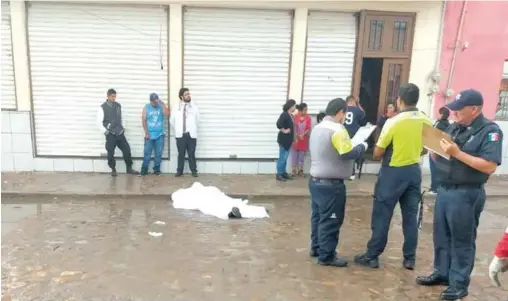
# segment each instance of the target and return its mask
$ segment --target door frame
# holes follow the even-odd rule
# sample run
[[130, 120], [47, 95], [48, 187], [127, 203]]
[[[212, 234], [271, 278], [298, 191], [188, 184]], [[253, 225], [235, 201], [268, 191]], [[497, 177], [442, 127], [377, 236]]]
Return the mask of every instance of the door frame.
[[[375, 57], [384, 59], [397, 58], [401, 59], [404, 58], [409, 60], [408, 68], [408, 75], [411, 66], [411, 62], [413, 47], [416, 18], [416, 13], [412, 12], [398, 12], [384, 11], [362, 10], [357, 14], [358, 20], [358, 25], [355, 56], [353, 72], [352, 95], [359, 95], [361, 80], [361, 74], [363, 62], [363, 59], [369, 57]], [[364, 48], [365, 43], [368, 43], [368, 36], [365, 35], [366, 21], [368, 16], [379, 16], [391, 20], [395, 16], [412, 18], [411, 26], [408, 30], [408, 51], [406, 55], [397, 54], [399, 55], [380, 52], [378, 56], [374, 56], [368, 53], [365, 53]]]

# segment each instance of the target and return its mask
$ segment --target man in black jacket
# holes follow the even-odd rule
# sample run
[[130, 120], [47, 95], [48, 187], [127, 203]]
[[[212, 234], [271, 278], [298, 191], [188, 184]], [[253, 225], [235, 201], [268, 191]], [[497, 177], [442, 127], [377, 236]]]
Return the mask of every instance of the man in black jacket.
[[104, 133], [106, 140], [106, 146], [108, 162], [108, 165], [111, 169], [111, 176], [117, 176], [116, 165], [116, 161], [114, 157], [115, 149], [117, 146], [122, 151], [124, 160], [127, 168], [126, 171], [129, 174], [137, 174], [139, 173], [132, 168], [133, 161], [132, 161], [130, 145], [128, 143], [124, 134], [124, 129], [122, 122], [121, 105], [116, 102], [116, 91], [113, 89], [109, 89], [107, 93], [107, 99], [98, 110], [97, 117], [97, 121], [99, 124], [101, 132]]

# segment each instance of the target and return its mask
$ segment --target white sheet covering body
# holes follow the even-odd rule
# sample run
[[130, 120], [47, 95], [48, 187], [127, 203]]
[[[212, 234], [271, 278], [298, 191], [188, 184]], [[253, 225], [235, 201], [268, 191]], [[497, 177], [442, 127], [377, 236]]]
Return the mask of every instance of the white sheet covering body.
[[229, 197], [216, 187], [212, 186], [205, 186], [198, 182], [196, 182], [190, 187], [177, 190], [171, 196], [173, 203], [173, 207], [177, 209], [198, 210], [205, 214], [214, 216], [223, 219], [228, 219], [228, 215], [233, 207], [238, 207], [243, 219], [244, 218], [268, 218], [269, 216], [265, 208], [261, 206], [248, 205], [248, 200], [236, 199]]

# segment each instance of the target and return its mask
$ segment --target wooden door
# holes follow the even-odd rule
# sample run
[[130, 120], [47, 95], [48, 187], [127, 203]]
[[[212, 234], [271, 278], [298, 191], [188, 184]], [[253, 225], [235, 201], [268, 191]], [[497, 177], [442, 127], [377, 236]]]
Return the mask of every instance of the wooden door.
[[378, 112], [378, 116], [382, 115], [387, 104], [392, 103], [396, 105], [396, 100], [398, 96], [398, 91], [401, 85], [408, 82], [409, 72], [409, 59], [383, 59], [382, 75], [381, 78], [379, 99]]
[[368, 11], [365, 10], [360, 12], [355, 59], [355, 65], [353, 75], [353, 83], [352, 92], [355, 96], [359, 94], [361, 82], [361, 74], [363, 59], [368, 57], [381, 58], [400, 59], [404, 58], [411, 59], [416, 15], [415, 13]]

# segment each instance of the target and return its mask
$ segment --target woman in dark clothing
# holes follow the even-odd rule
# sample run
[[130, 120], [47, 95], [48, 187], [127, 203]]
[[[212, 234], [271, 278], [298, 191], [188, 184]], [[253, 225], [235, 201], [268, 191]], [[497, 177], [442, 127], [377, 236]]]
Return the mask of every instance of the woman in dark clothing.
[[294, 140], [294, 125], [292, 113], [295, 111], [296, 101], [290, 98], [283, 106], [283, 111], [277, 120], [276, 125], [279, 130], [278, 134], [277, 141], [279, 145], [279, 156], [277, 162], [277, 170], [276, 181], [285, 181], [292, 178], [287, 174], [287, 163], [291, 147]]
[[[449, 115], [450, 113], [448, 108], [444, 107], [443, 107], [439, 109], [438, 117], [438, 120], [435, 122], [434, 127], [442, 131], [445, 131], [446, 129], [450, 124], [449, 119], [448, 121]], [[439, 186], [439, 183], [437, 182], [435, 172], [436, 174], [435, 162], [433, 161], [431, 156], [429, 156], [429, 164], [431, 175], [431, 179], [430, 192], [432, 193], [436, 193]]]
[[324, 112], [320, 112], [316, 117], [317, 121], [318, 124], [323, 120], [326, 115]]
[[388, 119], [396, 115], [395, 105], [391, 103], [388, 103], [385, 109], [385, 113], [378, 119], [377, 126], [379, 130], [380, 131], [384, 126], [384, 125]]

